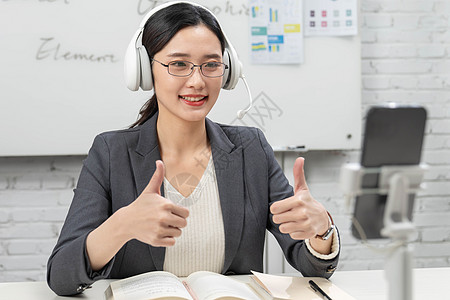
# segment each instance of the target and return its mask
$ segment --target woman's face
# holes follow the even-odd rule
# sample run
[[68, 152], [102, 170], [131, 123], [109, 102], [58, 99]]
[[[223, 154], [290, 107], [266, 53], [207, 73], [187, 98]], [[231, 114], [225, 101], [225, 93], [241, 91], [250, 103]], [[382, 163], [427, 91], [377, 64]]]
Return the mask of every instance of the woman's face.
[[[201, 75], [200, 68], [195, 67], [193, 73], [186, 77], [179, 77], [173, 76], [168, 73], [168, 69], [159, 63], [154, 61], [152, 65], [155, 92], [157, 96], [160, 114], [188, 121], [202, 121], [213, 107], [218, 97], [222, 83], [222, 77], [211, 78]], [[162, 63], [167, 64], [173, 61], [188, 61], [198, 65], [211, 61], [222, 62], [222, 54], [220, 41], [214, 33], [204, 25], [185, 27], [177, 33], [162, 50], [155, 54], [154, 59]]]

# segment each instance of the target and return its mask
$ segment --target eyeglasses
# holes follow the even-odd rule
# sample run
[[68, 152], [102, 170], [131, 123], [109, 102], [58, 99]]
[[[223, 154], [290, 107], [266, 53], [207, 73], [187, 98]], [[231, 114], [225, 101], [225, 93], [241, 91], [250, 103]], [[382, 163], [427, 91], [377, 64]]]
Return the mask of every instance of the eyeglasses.
[[174, 76], [181, 77], [187, 77], [191, 75], [195, 67], [199, 67], [202, 74], [206, 77], [221, 77], [224, 75], [225, 71], [229, 67], [225, 64], [220, 62], [206, 62], [202, 64], [198, 65], [188, 61], [172, 61], [167, 64], [165, 64], [153, 58], [151, 59], [157, 62], [163, 66], [167, 68], [169, 74]]

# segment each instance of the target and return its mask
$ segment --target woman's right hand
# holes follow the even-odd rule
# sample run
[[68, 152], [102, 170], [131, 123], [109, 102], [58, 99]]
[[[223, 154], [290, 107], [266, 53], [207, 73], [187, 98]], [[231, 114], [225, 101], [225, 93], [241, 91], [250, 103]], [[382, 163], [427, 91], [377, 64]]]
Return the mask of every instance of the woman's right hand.
[[125, 224], [128, 235], [132, 240], [133, 238], [156, 247], [165, 247], [175, 245], [175, 237], [179, 237], [182, 233], [181, 229], [187, 225], [186, 219], [190, 213], [187, 208], [177, 205], [168, 199], [161, 196], [160, 189], [164, 179], [165, 170], [163, 161], [158, 160], [156, 163], [156, 170], [149, 183], [139, 197], [129, 205], [119, 210], [123, 224]]
[[186, 219], [189, 214], [188, 209], [177, 205], [160, 195], [160, 190], [164, 177], [164, 165], [162, 161], [156, 161], [157, 168], [148, 185], [137, 199], [129, 205], [121, 208], [117, 211], [98, 227], [87, 235], [86, 248], [92, 270], [97, 271], [103, 268], [116, 254], [125, 243], [132, 239], [136, 239], [142, 242], [155, 246], [171, 246], [175, 244], [175, 237], [181, 236], [181, 229], [187, 225]]

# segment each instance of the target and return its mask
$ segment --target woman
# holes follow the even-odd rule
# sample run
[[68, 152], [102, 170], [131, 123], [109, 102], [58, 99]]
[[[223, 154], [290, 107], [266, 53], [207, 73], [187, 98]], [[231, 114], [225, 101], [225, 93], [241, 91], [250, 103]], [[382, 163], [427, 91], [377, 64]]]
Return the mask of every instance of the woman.
[[153, 14], [146, 23], [143, 36], [143, 43], [151, 60], [151, 69], [155, 94], [141, 110], [141, 117], [130, 129], [102, 134], [97, 136], [82, 169], [72, 204], [57, 244], [48, 262], [48, 284], [58, 295], [69, 295], [81, 292], [96, 280], [106, 278], [121, 278], [156, 270], [165, 270], [184, 277], [197, 270], [206, 270], [227, 274], [246, 274], [251, 270], [262, 271], [265, 234], [267, 228], [276, 237], [288, 261], [306, 276], [331, 276], [337, 264], [339, 249], [339, 239], [335, 230], [327, 240], [333, 227], [324, 207], [310, 196], [303, 174], [303, 159], [299, 158], [294, 166], [295, 194], [275, 159], [272, 150], [261, 132], [254, 128], [220, 125], [205, 118], [218, 98], [222, 83], [222, 77], [227, 67], [223, 62], [225, 39], [216, 18], [208, 11], [196, 5], [180, 3], [171, 5]]

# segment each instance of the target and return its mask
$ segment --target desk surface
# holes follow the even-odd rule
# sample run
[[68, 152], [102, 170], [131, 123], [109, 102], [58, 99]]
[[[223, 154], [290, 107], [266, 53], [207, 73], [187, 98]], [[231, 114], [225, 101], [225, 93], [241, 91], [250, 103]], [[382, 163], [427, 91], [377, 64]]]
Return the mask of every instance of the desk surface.
[[[338, 271], [332, 276], [331, 281], [340, 288], [359, 300], [387, 300], [387, 285], [384, 275], [384, 270], [369, 270], [365, 271]], [[445, 297], [449, 298], [443, 298], [443, 291], [441, 288], [437, 289], [435, 287], [444, 287], [448, 288], [450, 275], [450, 268], [425, 268], [423, 269], [415, 269], [413, 275], [414, 300], [431, 299], [450, 299], [449, 294], [444, 293]], [[19, 282], [15, 283], [0, 283], [0, 300], [8, 300], [12, 299], [27, 300], [45, 300], [68, 299], [70, 298], [56, 296], [48, 287], [45, 282]], [[89, 299], [104, 299], [102, 294], [112, 280], [100, 280], [93, 285], [93, 287], [85, 291], [84, 295], [74, 298]], [[242, 279], [248, 277], [244, 275], [238, 277]]]

